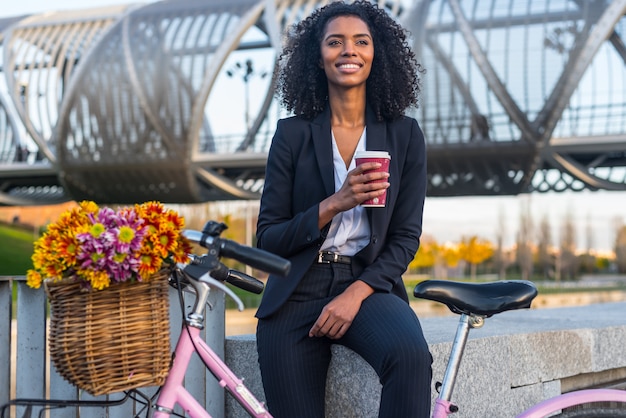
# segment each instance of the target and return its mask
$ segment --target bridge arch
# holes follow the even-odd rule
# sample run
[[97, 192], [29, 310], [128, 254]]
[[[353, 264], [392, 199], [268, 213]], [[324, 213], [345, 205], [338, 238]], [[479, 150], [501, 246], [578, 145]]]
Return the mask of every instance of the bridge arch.
[[[51, 13], [1, 21], [4, 78], [8, 94], [0, 97], [0, 119], [5, 114], [5, 130], [0, 123], [0, 204], [35, 204], [87, 198], [106, 203], [124, 203], [152, 199], [179, 203], [258, 198], [261, 190], [266, 156], [276, 119], [285, 115], [273, 97], [271, 74], [285, 28], [323, 4], [327, 0], [179, 0], [69, 12]], [[415, 112], [429, 143], [429, 196], [486, 195], [513, 195], [518, 193], [591, 189], [626, 190], [626, 0], [594, 1], [511, 2], [507, 0], [399, 0], [378, 2], [411, 29], [415, 48], [425, 69], [420, 107]], [[219, 89], [236, 58], [258, 53], [270, 64], [261, 89], [256, 89], [251, 115], [233, 137], [220, 134], [211, 105], [242, 115], [242, 106], [229, 105], [228, 97], [242, 94]], [[36, 153], [23, 162], [9, 151], [21, 133]]]

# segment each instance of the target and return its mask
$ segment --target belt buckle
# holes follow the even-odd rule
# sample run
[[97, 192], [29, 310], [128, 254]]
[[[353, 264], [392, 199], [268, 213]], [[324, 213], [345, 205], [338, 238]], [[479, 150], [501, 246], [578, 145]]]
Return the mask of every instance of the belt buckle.
[[318, 263], [328, 264], [333, 263], [338, 263], [340, 255], [339, 254], [328, 251], [320, 251], [318, 255]]
[[317, 262], [321, 264], [328, 264], [331, 262], [325, 259], [324, 258], [325, 252], [321, 251], [318, 254], [318, 258]]

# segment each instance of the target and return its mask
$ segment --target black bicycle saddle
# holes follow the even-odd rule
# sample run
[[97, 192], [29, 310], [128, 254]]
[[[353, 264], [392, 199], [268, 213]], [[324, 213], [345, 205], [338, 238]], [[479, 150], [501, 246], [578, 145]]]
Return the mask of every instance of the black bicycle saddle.
[[524, 280], [514, 280], [479, 283], [470, 283], [440, 280], [426, 280], [416, 285], [414, 292], [415, 297], [439, 302], [447, 305], [452, 312], [459, 314], [475, 314], [487, 316], [510, 310], [529, 308], [538, 291], [534, 283]]

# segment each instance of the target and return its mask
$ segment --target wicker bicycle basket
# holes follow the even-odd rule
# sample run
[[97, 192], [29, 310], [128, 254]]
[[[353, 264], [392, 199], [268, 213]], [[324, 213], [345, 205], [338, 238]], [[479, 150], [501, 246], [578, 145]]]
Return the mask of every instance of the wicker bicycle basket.
[[46, 281], [46, 290], [50, 303], [51, 314], [49, 340], [50, 357], [59, 374], [79, 388], [97, 396], [141, 387], [162, 385], [168, 373], [171, 356], [170, 347], [168, 269], [163, 269], [145, 282], [118, 283], [100, 291], [85, 291], [78, 282], [68, 279], [55, 282]]

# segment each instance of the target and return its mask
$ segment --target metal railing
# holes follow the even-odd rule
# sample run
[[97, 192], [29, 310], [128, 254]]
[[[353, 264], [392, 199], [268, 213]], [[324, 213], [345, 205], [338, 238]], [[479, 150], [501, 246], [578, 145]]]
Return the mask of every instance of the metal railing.
[[[0, 384], [0, 407], [15, 399], [35, 401], [29, 406], [24, 402], [10, 408], [1, 418], [31, 416], [47, 416], [51, 418], [131, 418], [143, 410], [142, 399], [130, 399], [118, 405], [106, 404], [125, 398], [124, 392], [95, 397], [75, 387], [58, 374], [50, 361], [47, 340], [48, 327], [47, 314], [48, 310], [46, 294], [42, 289], [33, 289], [27, 286], [24, 276], [14, 277], [0, 276], [0, 382], [9, 382], [9, 384]], [[209, 408], [213, 417], [223, 417], [224, 391], [197, 358], [191, 360], [199, 364], [191, 364], [185, 378], [185, 386], [200, 403]], [[224, 354], [224, 333], [223, 298], [218, 299], [213, 306], [214, 312], [203, 331], [205, 340], [220, 356]], [[172, 350], [180, 331], [183, 318], [180, 307], [178, 294], [175, 289], [170, 289], [170, 330]], [[141, 393], [149, 397], [155, 394], [157, 388], [140, 388]], [[48, 401], [47, 414], [38, 415], [42, 408], [38, 401]], [[148, 416], [145, 410], [140, 416]]]

